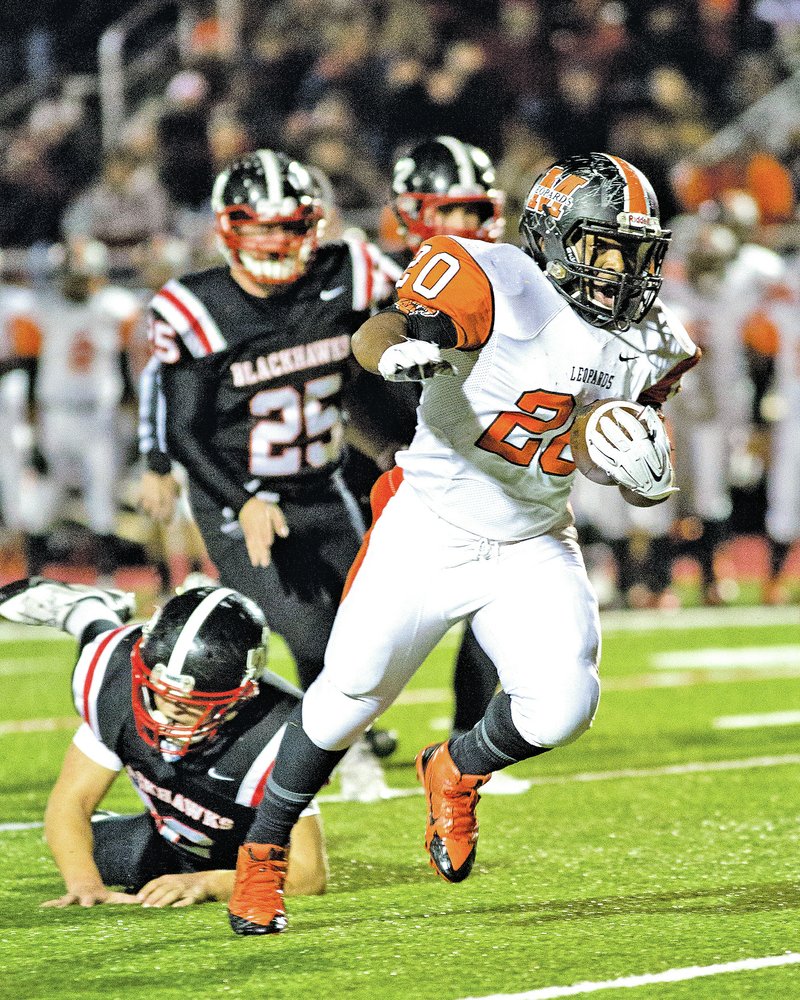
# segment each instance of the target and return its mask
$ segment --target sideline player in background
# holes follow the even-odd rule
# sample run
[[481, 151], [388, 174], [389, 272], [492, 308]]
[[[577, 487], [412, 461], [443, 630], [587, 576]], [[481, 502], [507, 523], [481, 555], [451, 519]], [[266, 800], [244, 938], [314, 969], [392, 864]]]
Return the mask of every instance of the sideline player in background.
[[759, 354], [759, 367], [768, 372], [764, 380], [769, 386], [761, 402], [761, 417], [769, 426], [769, 458], [767, 466], [767, 504], [765, 516], [766, 539], [769, 553], [769, 577], [763, 590], [763, 602], [774, 605], [787, 604], [793, 599], [785, 573], [788, 556], [793, 545], [800, 540], [800, 390], [800, 255], [795, 254], [788, 259], [784, 282], [775, 283], [746, 324], [745, 337], [751, 349]]
[[[261, 149], [235, 162], [216, 179], [212, 198], [220, 244], [228, 264], [168, 282], [151, 301], [151, 338], [165, 405], [161, 429], [170, 457], [181, 463], [188, 474], [191, 507], [223, 585], [235, 586], [263, 608], [271, 627], [285, 639], [295, 659], [302, 688], [318, 675], [346, 575], [364, 532], [359, 510], [341, 475], [345, 433], [344, 408], [377, 455], [387, 445], [360, 414], [354, 384], [358, 369], [351, 356], [350, 337], [378, 302], [386, 301], [401, 270], [369, 243], [345, 240], [319, 244], [325, 220], [319, 188], [308, 168], [281, 153]], [[165, 456], [153, 449], [150, 465], [154, 461]]]
[[[301, 693], [266, 669], [268, 631], [262, 613], [251, 601], [226, 588], [199, 588], [171, 598], [145, 625], [123, 625], [133, 612], [133, 594], [33, 578], [0, 588], [0, 617], [25, 624], [58, 627], [79, 639], [79, 653], [72, 680], [74, 703], [83, 721], [70, 746], [46, 809], [45, 837], [65, 881], [66, 893], [42, 905], [57, 906], [129, 903], [155, 907], [183, 906], [212, 899], [227, 900], [232, 888], [237, 849], [250, 824], [287, 721]], [[318, 808], [313, 804], [296, 826], [286, 891], [317, 895], [325, 891], [327, 864]], [[147, 810], [137, 815], [93, 815], [123, 767]]]
[[470, 616], [476, 636], [496, 666], [502, 685], [479, 724], [463, 736], [424, 748], [416, 759], [426, 798], [426, 845], [433, 868], [450, 883], [468, 877], [477, 851], [477, 793], [495, 771], [573, 741], [590, 727], [598, 702], [600, 637], [597, 600], [587, 577], [568, 503], [575, 467], [568, 445], [577, 407], [602, 399], [625, 398], [646, 404], [640, 420], [631, 419], [607, 448], [600, 468], [636, 503], [659, 503], [674, 492], [669, 439], [656, 412], [699, 356], [695, 345], [657, 302], [661, 267], [670, 237], [659, 225], [657, 197], [641, 171], [611, 154], [589, 154], [551, 165], [533, 184], [520, 223], [525, 249], [442, 236], [425, 241], [398, 284], [400, 298], [393, 307], [367, 321], [352, 340], [360, 364], [388, 379], [424, 379], [417, 431], [410, 447], [376, 487], [372, 531], [351, 574], [326, 653], [325, 670], [308, 690], [286, 733], [253, 827], [239, 853], [236, 884], [228, 909], [236, 934], [276, 934], [287, 927], [281, 887], [290, 831], [303, 806], [313, 799], [346, 749], [395, 698], [450, 626]]
[[116, 494], [121, 466], [120, 406], [126, 387], [124, 356], [127, 344], [141, 309], [133, 292], [110, 284], [106, 273], [104, 251], [100, 244], [92, 244], [81, 257], [67, 249], [58, 282], [51, 288], [34, 291], [29, 321], [38, 329], [41, 345], [34, 388], [36, 416], [36, 444], [43, 463], [29, 485], [21, 511], [25, 531], [28, 571], [34, 574], [40, 572], [48, 559], [47, 539], [60, 515], [69, 487], [79, 487], [94, 545], [94, 561], [101, 576], [110, 576], [115, 567], [115, 531], [118, 506]]
[[21, 532], [23, 524], [22, 505], [23, 481], [30, 466], [34, 448], [34, 412], [33, 393], [41, 346], [41, 331], [33, 318], [35, 300], [32, 288], [29, 261], [24, 250], [14, 253], [4, 250], [0, 252], [0, 427], [4, 428], [0, 440], [0, 526], [16, 534]]
[[730, 598], [728, 582], [717, 578], [714, 556], [729, 536], [733, 504], [733, 477], [737, 469], [748, 468], [742, 461], [752, 444], [758, 408], [758, 395], [744, 335], [749, 318], [783, 280], [785, 266], [779, 255], [756, 242], [759, 219], [758, 205], [746, 191], [723, 191], [717, 200], [702, 203], [696, 215], [676, 218], [674, 255], [661, 295], [703, 351], [705, 363], [689, 373], [671, 410], [672, 434], [681, 460], [678, 469], [684, 487], [677, 505], [682, 516], [695, 519], [693, 534], [698, 538], [686, 549], [700, 563], [703, 604], [718, 605]]

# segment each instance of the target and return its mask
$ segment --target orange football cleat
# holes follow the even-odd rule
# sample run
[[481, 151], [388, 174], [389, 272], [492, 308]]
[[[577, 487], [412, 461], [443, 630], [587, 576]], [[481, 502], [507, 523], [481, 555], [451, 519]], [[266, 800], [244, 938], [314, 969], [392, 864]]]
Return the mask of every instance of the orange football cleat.
[[462, 775], [452, 760], [447, 743], [429, 745], [416, 756], [417, 774], [425, 792], [428, 811], [425, 844], [430, 856], [430, 865], [448, 882], [460, 882], [470, 874], [475, 859], [479, 828], [475, 812], [478, 800], [478, 789], [489, 781], [491, 774], [479, 775]]
[[269, 844], [246, 843], [239, 847], [234, 888], [228, 906], [230, 925], [235, 933], [241, 935], [255, 935], [279, 933], [286, 929], [287, 919], [283, 900], [287, 869], [287, 849]]

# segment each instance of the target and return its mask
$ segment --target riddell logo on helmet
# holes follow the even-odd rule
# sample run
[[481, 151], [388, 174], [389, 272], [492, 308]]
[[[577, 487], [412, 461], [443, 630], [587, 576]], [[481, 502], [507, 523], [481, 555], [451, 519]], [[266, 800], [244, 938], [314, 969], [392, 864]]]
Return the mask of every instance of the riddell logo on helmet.
[[585, 186], [589, 183], [589, 179], [573, 174], [564, 177], [559, 167], [551, 169], [531, 191], [527, 206], [533, 213], [546, 214], [553, 218], [558, 219], [562, 216], [564, 209], [571, 206], [574, 192]]
[[659, 222], [655, 217], [641, 213], [628, 213], [622, 212], [617, 215], [617, 220], [620, 225], [629, 228], [646, 228], [660, 231], [660, 226]]

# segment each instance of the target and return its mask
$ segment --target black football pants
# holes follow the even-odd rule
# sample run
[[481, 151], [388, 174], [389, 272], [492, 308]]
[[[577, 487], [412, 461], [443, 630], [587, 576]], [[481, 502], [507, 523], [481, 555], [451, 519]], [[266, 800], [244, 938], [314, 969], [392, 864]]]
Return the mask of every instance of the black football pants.
[[135, 815], [99, 815], [93, 818], [92, 829], [94, 842], [93, 857], [105, 886], [120, 886], [130, 893], [135, 893], [149, 881], [162, 875], [208, 870], [209, 864], [203, 859], [195, 859], [185, 852], [173, 848], [158, 832], [150, 813], [145, 812]]
[[281, 499], [280, 506], [290, 531], [287, 538], [276, 538], [272, 548], [272, 562], [268, 568], [252, 567], [238, 521], [225, 517], [221, 507], [190, 481], [191, 507], [212, 561], [218, 570], [222, 584], [237, 590], [254, 600], [264, 612], [270, 628], [284, 638], [296, 662], [300, 686], [305, 690], [321, 671], [325, 651], [347, 574], [360, 546], [364, 528], [358, 505], [337, 473], [315, 490], [313, 496]]

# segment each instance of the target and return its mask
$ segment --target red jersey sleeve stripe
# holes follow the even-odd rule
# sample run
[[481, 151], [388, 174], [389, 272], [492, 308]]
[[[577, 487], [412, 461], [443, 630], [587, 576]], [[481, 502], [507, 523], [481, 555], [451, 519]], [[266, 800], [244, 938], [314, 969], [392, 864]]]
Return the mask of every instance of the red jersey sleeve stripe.
[[159, 295], [174, 306], [187, 322], [203, 349], [203, 353], [208, 354], [214, 353], [211, 345], [210, 341], [199, 322], [183, 303], [171, 292], [163, 288]]
[[237, 792], [235, 802], [247, 806], [256, 807], [263, 797], [265, 787], [270, 773], [273, 767], [280, 743], [286, 728], [285, 723], [274, 735], [255, 759], [248, 770]]
[[93, 652], [83, 682], [80, 709], [82, 717], [89, 725], [96, 736], [101, 738], [97, 714], [97, 698], [109, 663], [114, 650], [123, 636], [138, 626], [122, 626], [102, 635]]
[[345, 239], [350, 254], [352, 267], [352, 307], [354, 311], [363, 311], [367, 309], [372, 301], [373, 287], [373, 264], [366, 245], [362, 240]]

